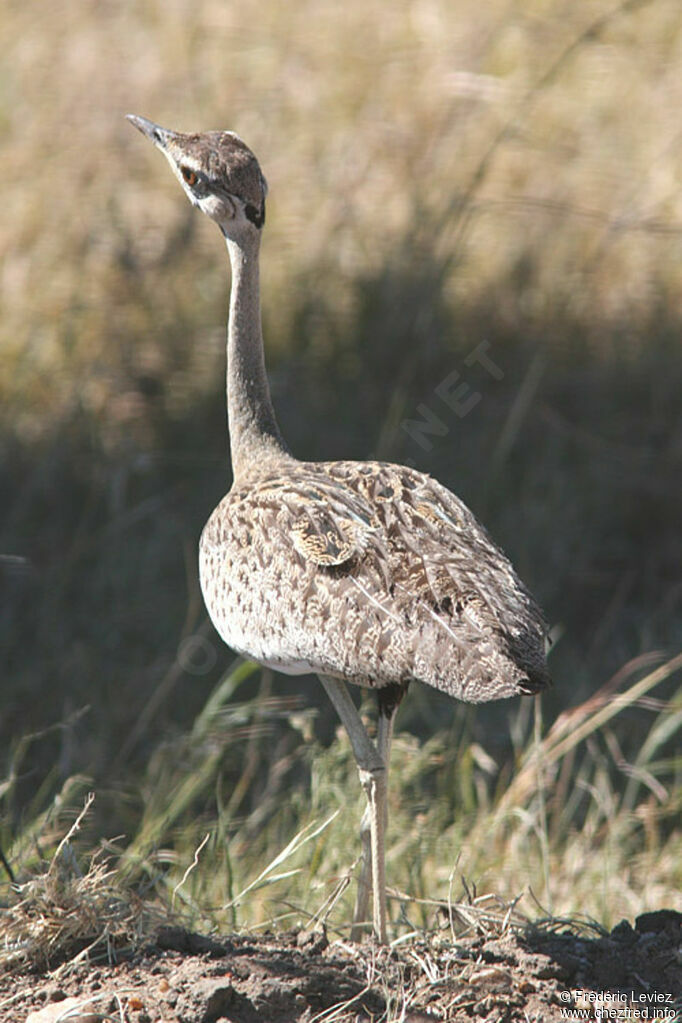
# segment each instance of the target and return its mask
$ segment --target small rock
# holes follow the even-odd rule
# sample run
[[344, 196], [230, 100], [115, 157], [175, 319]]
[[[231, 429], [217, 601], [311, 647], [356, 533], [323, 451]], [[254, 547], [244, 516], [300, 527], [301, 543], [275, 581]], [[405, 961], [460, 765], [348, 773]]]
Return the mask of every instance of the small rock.
[[493, 986], [497, 989], [501, 988], [510, 989], [512, 985], [512, 976], [509, 970], [498, 967], [486, 967], [472, 973], [469, 978], [469, 984], [481, 984]]
[[625, 944], [632, 944], [636, 942], [638, 936], [627, 919], [622, 919], [611, 931], [611, 938]]
[[31, 1012], [26, 1019], [25, 1023], [55, 1023], [59, 1020], [63, 1019], [69, 1023], [98, 1023], [101, 1019], [101, 1015], [90, 1000], [81, 998], [70, 997], [54, 1001], [39, 1010]]
[[637, 917], [635, 921], [635, 928], [638, 933], [657, 933], [664, 930], [682, 927], [682, 914], [674, 910], [666, 909], [656, 911], [648, 912]]
[[297, 947], [311, 953], [321, 953], [327, 948], [329, 943], [326, 935], [326, 931], [324, 928], [310, 931], [302, 930], [296, 935], [296, 941]]
[[164, 926], [159, 929], [156, 935], [156, 946], [162, 950], [175, 951], [191, 955], [199, 955], [208, 954], [212, 956], [223, 956], [232, 950], [231, 942], [220, 943], [209, 937], [197, 934], [179, 926]]

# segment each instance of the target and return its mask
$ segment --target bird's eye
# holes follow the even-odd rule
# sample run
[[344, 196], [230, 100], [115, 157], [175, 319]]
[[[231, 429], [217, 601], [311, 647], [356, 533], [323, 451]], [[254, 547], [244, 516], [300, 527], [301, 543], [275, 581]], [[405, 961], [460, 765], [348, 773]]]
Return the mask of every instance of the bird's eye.
[[186, 166], [183, 166], [180, 168], [182, 176], [184, 180], [190, 187], [194, 187], [198, 180], [198, 175], [190, 168]]

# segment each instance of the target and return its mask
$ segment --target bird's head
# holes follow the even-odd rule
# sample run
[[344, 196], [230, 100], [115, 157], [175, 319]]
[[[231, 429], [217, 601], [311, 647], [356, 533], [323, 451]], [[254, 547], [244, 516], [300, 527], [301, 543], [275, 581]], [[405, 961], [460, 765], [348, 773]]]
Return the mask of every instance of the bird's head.
[[129, 121], [162, 151], [191, 202], [218, 224], [226, 238], [236, 240], [246, 232], [261, 231], [265, 218], [265, 201], [267, 185], [255, 155], [237, 135], [228, 131], [213, 131], [196, 134], [185, 134], [165, 129], [143, 117], [127, 115]]

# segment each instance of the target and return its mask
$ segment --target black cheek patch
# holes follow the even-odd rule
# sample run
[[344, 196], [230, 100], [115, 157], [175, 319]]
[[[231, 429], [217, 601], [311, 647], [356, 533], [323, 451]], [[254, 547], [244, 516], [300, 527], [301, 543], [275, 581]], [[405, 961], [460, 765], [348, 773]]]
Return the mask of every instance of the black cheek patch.
[[257, 228], [261, 228], [265, 221], [265, 205], [264, 202], [261, 206], [260, 210], [250, 204], [246, 204], [244, 212], [246, 216]]

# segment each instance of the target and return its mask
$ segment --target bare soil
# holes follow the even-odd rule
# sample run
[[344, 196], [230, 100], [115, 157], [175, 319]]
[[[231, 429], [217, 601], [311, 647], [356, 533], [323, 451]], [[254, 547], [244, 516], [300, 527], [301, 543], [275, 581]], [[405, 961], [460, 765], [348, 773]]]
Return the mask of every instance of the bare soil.
[[291, 932], [278, 935], [204, 937], [174, 926], [160, 929], [153, 942], [115, 963], [70, 962], [51, 972], [0, 976], [0, 1020], [22, 1023], [38, 1010], [53, 1021], [70, 1011], [69, 1020], [107, 1020], [134, 1023], [370, 1023], [483, 1020], [492, 1023], [594, 1019], [679, 1020], [682, 1016], [682, 914], [668, 909], [639, 916], [633, 926], [624, 920], [608, 934], [542, 927], [495, 938], [480, 936], [453, 940], [448, 930], [389, 949], [328, 940], [323, 933]]

